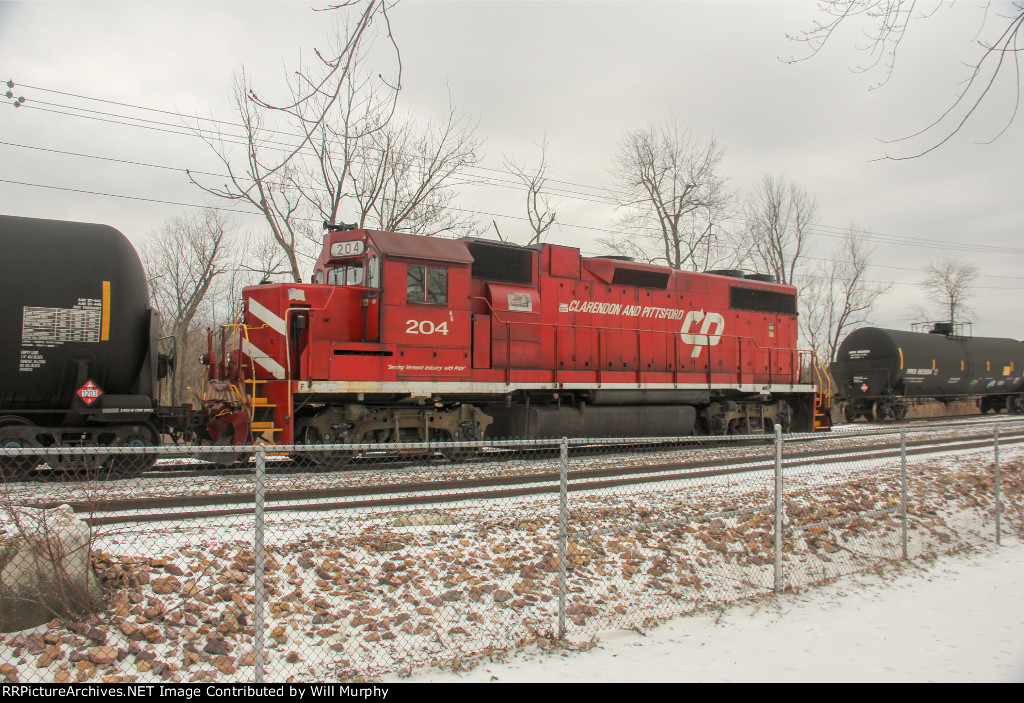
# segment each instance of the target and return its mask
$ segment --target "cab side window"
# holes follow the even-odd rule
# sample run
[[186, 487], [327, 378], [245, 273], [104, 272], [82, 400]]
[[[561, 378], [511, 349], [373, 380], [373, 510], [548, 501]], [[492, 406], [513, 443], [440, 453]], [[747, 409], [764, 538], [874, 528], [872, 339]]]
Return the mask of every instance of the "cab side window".
[[412, 303], [437, 304], [447, 304], [448, 282], [447, 269], [410, 265], [407, 268], [407, 302]]

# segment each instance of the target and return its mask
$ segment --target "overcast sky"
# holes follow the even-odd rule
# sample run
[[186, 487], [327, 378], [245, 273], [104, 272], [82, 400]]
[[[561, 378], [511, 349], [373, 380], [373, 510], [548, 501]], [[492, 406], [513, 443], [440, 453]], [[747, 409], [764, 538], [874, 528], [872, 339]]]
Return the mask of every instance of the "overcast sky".
[[[536, 160], [541, 139], [549, 140], [550, 177], [566, 192], [557, 209], [562, 225], [547, 240], [601, 253], [595, 238], [614, 226], [614, 211], [580, 195], [615, 186], [607, 171], [622, 133], [674, 115], [702, 138], [714, 137], [726, 150], [721, 169], [735, 191], [749, 191], [764, 173], [785, 175], [816, 196], [820, 212], [811, 257], [825, 257], [851, 223], [875, 233], [874, 280], [895, 282], [873, 319], [882, 326], [907, 328], [911, 307], [924, 303], [918, 284], [929, 261], [950, 257], [973, 262], [983, 273], [972, 301], [975, 335], [1024, 337], [1022, 206], [1024, 126], [1019, 120], [992, 144], [983, 144], [1004, 128], [1014, 106], [1011, 79], [953, 140], [924, 157], [907, 161], [877, 160], [887, 152], [906, 155], [909, 149], [880, 142], [914, 133], [948, 108], [976, 50], [975, 40], [985, 17], [982, 3], [958, 3], [910, 25], [889, 83], [872, 90], [885, 74], [854, 70], [869, 60], [854, 47], [864, 42], [858, 26], [846, 27], [817, 57], [794, 65], [780, 60], [807, 54], [785, 35], [809, 28], [818, 14], [813, 2], [517, 2], [404, 0], [390, 15], [404, 65], [402, 106], [423, 119], [443, 117], [449, 100], [478, 123], [487, 168], [500, 168], [503, 152], [524, 163]], [[127, 105], [232, 119], [228, 94], [232, 74], [241, 64], [269, 98], [282, 89], [285, 68], [325, 46], [337, 13], [314, 13], [307, 2], [0, 2], [0, 79], [14, 81], [14, 96], [27, 98], [22, 108], [0, 100], [0, 213], [107, 223], [140, 242], [186, 205], [209, 202], [180, 169], [224, 172], [207, 145], [151, 122], [148, 129], [117, 124], [126, 115], [175, 124], [177, 119]], [[460, 187], [459, 206], [498, 220], [504, 234], [527, 240], [521, 193], [486, 183]], [[236, 213], [239, 227], [258, 228], [259, 218]], [[995, 2], [987, 31], [1001, 27]], [[48, 152], [43, 149], [106, 157], [112, 161]]]

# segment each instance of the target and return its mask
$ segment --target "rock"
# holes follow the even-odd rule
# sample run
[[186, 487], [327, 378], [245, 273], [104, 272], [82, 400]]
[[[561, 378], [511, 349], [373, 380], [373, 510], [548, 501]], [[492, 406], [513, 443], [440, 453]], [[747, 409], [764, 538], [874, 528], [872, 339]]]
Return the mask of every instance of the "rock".
[[51, 645], [46, 648], [41, 654], [36, 665], [39, 668], [44, 668], [49, 666], [61, 656], [62, 652], [59, 646]]
[[117, 648], [109, 646], [101, 646], [92, 648], [85, 653], [85, 661], [100, 666], [105, 666], [111, 664], [118, 659], [119, 653]]
[[493, 597], [495, 602], [502, 603], [507, 601], [513, 598], [513, 593], [502, 589], [494, 591]]
[[450, 514], [443, 511], [426, 511], [409, 513], [398, 518], [393, 524], [398, 527], [429, 525], [451, 525], [456, 524], [460, 521]]
[[209, 654], [218, 655], [225, 655], [230, 654], [233, 649], [232, 643], [223, 638], [218, 638], [214, 637], [209, 639], [203, 651]]
[[40, 654], [44, 650], [45, 646], [41, 634], [37, 633], [31, 633], [26, 639], [26, 649], [29, 654], [36, 655]]
[[134, 642], [143, 640], [145, 637], [141, 630], [135, 623], [126, 620], [119, 623], [119, 629], [125, 637]]
[[221, 673], [228, 674], [235, 674], [236, 668], [230, 658], [226, 656], [216, 656], [210, 661]]
[[0, 544], [0, 633], [25, 630], [49, 623], [55, 614], [61, 618], [72, 619], [101, 604], [103, 599], [102, 587], [90, 560], [91, 528], [77, 517], [69, 505], [48, 509], [16, 508], [17, 514], [10, 516], [20, 529], [16, 533], [7, 535]]
[[152, 579], [151, 586], [155, 594], [167, 594], [179, 592], [182, 588], [182, 583], [176, 578], [172, 576], [162, 578]]

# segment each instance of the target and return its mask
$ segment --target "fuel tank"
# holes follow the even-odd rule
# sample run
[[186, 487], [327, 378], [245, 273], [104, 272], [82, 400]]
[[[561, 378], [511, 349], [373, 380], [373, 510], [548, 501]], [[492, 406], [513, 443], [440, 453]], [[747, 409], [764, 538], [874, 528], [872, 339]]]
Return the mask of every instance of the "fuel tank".
[[697, 416], [696, 407], [689, 405], [633, 406], [586, 406], [582, 408], [533, 405], [515, 405], [510, 407], [489, 406], [484, 410], [494, 418], [487, 432], [488, 437], [498, 439], [516, 438], [520, 439], [574, 437], [639, 437], [686, 436], [692, 434]]

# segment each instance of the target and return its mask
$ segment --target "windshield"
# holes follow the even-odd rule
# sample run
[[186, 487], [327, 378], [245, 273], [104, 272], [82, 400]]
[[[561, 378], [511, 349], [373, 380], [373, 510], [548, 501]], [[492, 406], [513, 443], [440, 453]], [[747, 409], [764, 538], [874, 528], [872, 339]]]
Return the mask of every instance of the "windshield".
[[327, 283], [334, 285], [346, 285], [359, 286], [363, 284], [363, 265], [361, 261], [338, 266], [327, 270]]

